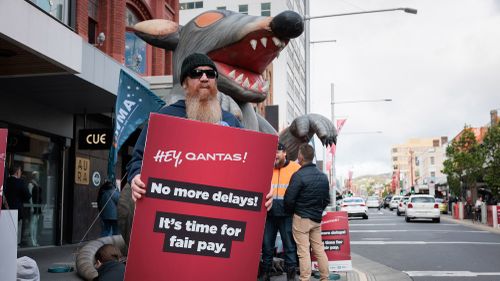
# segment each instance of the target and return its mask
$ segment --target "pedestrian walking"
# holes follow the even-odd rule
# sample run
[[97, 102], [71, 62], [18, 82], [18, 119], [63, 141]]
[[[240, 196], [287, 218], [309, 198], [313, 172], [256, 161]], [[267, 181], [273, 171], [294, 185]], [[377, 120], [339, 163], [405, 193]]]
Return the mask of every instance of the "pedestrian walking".
[[262, 251], [262, 281], [269, 281], [276, 239], [278, 230], [283, 243], [285, 268], [287, 275], [287, 281], [295, 280], [296, 273], [297, 259], [296, 247], [292, 232], [292, 213], [285, 211], [283, 199], [292, 175], [300, 168], [299, 164], [293, 161], [289, 161], [286, 155], [286, 148], [284, 144], [278, 142], [272, 180], [273, 204], [272, 208], [268, 212], [265, 226]]
[[109, 181], [105, 181], [103, 185], [100, 187], [97, 199], [98, 207], [100, 213], [102, 230], [101, 231], [101, 237], [115, 235], [119, 235], [117, 220], [117, 206], [119, 198], [119, 190]]
[[300, 277], [300, 281], [309, 281], [311, 276], [311, 258], [310, 253], [311, 249], [317, 260], [319, 268], [321, 281], [328, 280], [329, 276], [328, 261], [323, 245], [321, 234], [321, 226], [322, 214], [325, 208], [330, 203], [329, 190], [329, 183], [326, 175], [320, 171], [313, 162], [314, 156], [314, 148], [308, 144], [303, 144], [299, 147], [298, 158], [298, 162], [302, 166], [292, 177], [284, 198], [285, 209], [290, 212], [294, 213], [293, 218], [293, 236], [297, 246], [297, 251], [299, 259]]
[[7, 179], [4, 192], [7, 204], [9, 209], [14, 210], [18, 210], [18, 244], [20, 244], [22, 240], [25, 244], [29, 217], [29, 209], [24, 207], [24, 204], [28, 204], [31, 197], [31, 195], [25, 182], [22, 178], [22, 167], [19, 165], [12, 165], [9, 171], [9, 176]]

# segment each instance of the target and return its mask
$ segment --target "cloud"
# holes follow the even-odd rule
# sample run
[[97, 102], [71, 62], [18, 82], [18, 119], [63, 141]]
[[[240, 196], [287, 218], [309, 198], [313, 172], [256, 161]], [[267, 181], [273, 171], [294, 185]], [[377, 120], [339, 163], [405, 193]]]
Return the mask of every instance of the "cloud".
[[343, 132], [383, 131], [383, 134], [339, 135], [337, 168], [347, 170], [350, 166], [357, 175], [391, 171], [390, 146], [404, 143], [408, 138], [453, 137], [467, 124], [480, 127], [488, 122], [490, 109], [500, 108], [500, 84], [497, 77], [500, 72], [500, 1], [450, 0], [435, 1], [431, 0], [408, 1], [380, 0], [336, 1], [311, 1], [311, 16], [348, 12], [399, 7], [410, 7], [419, 9], [417, 15], [395, 12], [339, 17], [311, 21], [311, 40], [337, 39], [337, 43], [311, 45], [311, 107], [313, 111], [331, 117], [330, 84], [334, 83], [335, 101], [393, 98], [392, 103], [369, 103], [335, 104], [335, 116], [348, 116]]

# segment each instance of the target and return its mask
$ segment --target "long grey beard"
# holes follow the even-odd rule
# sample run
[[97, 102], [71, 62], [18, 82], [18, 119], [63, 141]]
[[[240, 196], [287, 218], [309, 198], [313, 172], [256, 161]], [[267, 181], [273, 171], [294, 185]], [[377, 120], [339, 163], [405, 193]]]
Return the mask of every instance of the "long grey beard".
[[222, 119], [222, 111], [220, 105], [218, 101], [215, 97], [205, 101], [201, 101], [195, 97], [186, 97], [186, 112], [188, 119], [200, 121], [208, 123], [219, 123]]

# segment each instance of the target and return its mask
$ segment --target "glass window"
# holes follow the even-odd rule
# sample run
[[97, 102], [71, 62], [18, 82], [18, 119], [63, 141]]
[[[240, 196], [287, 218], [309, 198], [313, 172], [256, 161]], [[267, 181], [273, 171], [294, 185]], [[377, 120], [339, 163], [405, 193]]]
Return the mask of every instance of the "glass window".
[[131, 27], [132, 27], [137, 23], [141, 21], [137, 15], [131, 10], [127, 7], [126, 12], [126, 26]]
[[146, 42], [141, 39], [132, 32], [126, 31], [125, 48], [125, 64], [127, 67], [140, 74], [146, 74], [147, 66], [147, 54], [146, 50], [147, 50]]
[[271, 3], [261, 3], [261, 16], [271, 16]]
[[431, 166], [432, 165], [436, 164], [435, 163], [435, 158], [434, 157], [430, 157]]
[[[58, 230], [57, 220], [59, 202], [58, 200], [60, 172], [62, 169], [60, 163], [62, 152], [61, 140], [28, 132], [9, 128], [7, 151], [6, 167], [20, 167], [22, 172], [21, 178], [22, 184], [30, 194], [31, 198], [24, 202], [22, 206], [22, 219], [19, 224], [18, 241], [22, 247], [33, 247], [51, 245], [56, 245], [56, 237]], [[4, 188], [8, 188], [9, 181], [5, 181]]]
[[393, 161], [396, 162], [398, 159], [398, 157], [393, 157]]
[[431, 177], [435, 178], [433, 177], [435, 177], [435, 172], [430, 172]]
[[63, 23], [67, 25], [69, 24], [68, 16], [69, 12], [69, 0], [31, 0], [29, 1], [36, 5], [49, 14]]
[[88, 16], [93, 19], [97, 21], [98, 20], [97, 16], [98, 10], [98, 0], [88, 0]]
[[239, 13], [246, 14], [248, 15], [248, 5], [246, 4], [244, 5], [239, 5]]
[[227, 9], [226, 6], [220, 6], [215, 9], [219, 10], [226, 10]]
[[434, 203], [435, 201], [434, 197], [413, 197], [411, 200], [412, 203]]
[[192, 2], [180, 3], [180, 10], [194, 9], [203, 8], [203, 1], [195, 1], [197, 2]]

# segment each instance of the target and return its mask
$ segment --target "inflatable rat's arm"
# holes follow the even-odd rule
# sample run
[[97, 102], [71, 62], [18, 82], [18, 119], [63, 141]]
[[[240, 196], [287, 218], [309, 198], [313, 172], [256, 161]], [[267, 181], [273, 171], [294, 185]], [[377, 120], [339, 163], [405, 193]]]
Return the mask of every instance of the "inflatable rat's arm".
[[309, 114], [298, 117], [294, 120], [291, 125], [280, 133], [279, 140], [286, 146], [288, 159], [293, 160], [297, 160], [298, 149], [301, 144], [309, 142], [315, 134], [326, 147], [336, 143], [337, 132], [332, 122], [324, 116], [317, 114]]

